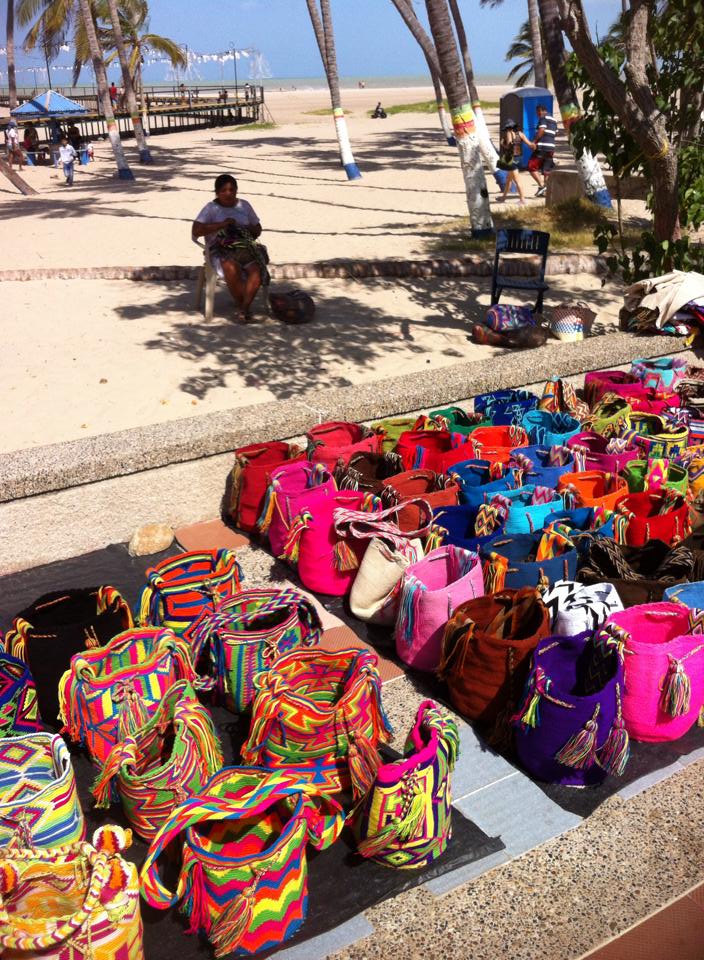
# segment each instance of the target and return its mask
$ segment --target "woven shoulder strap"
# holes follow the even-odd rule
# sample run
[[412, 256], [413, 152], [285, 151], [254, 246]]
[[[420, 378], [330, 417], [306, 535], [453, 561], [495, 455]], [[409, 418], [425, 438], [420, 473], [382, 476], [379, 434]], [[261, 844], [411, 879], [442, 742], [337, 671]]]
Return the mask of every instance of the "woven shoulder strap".
[[[407, 540], [425, 536], [432, 522], [432, 510], [427, 500], [419, 497], [408, 500], [372, 514], [365, 511], [354, 511], [338, 508], [333, 512], [335, 531], [339, 537], [360, 540], [378, 538], [397, 548], [401, 547]], [[419, 510], [420, 524], [416, 530], [402, 532], [398, 526], [400, 512], [410, 506], [416, 506]]]

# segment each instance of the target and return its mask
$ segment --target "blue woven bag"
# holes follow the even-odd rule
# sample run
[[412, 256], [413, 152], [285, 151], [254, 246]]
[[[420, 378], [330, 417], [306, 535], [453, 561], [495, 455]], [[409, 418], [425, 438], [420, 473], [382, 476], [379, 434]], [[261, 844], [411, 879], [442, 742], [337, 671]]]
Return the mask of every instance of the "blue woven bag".
[[473, 507], [478, 507], [485, 502], [485, 493], [503, 492], [515, 487], [515, 477], [512, 471], [501, 465], [495, 466], [504, 472], [504, 476], [498, 479], [492, 479], [491, 469], [492, 465], [489, 461], [472, 459], [453, 464], [449, 472], [456, 480], [460, 488], [460, 502]]
[[514, 588], [518, 589], [525, 586], [540, 587], [551, 585], [558, 580], [575, 580], [577, 568], [577, 550], [572, 544], [562, 554], [544, 559], [536, 560], [536, 554], [544, 533], [537, 533], [505, 537], [498, 537], [480, 548], [479, 553], [484, 566], [485, 592], [491, 593], [504, 589]]
[[527, 411], [523, 418], [522, 425], [527, 432], [532, 444], [538, 444], [544, 446], [565, 445], [570, 438], [581, 430], [581, 423], [574, 417], [565, 413], [552, 413], [541, 410]]
[[474, 531], [479, 507], [463, 504], [454, 506], [442, 507], [433, 512], [433, 525], [438, 528], [443, 545], [450, 544], [474, 552], [478, 551], [479, 547], [503, 535], [503, 528], [499, 528], [493, 533], [486, 536], [477, 536]]
[[576, 469], [573, 452], [565, 447], [553, 447], [534, 445], [529, 447], [517, 448], [511, 454], [510, 467], [515, 469], [517, 467], [523, 471], [522, 478], [524, 484], [534, 484], [549, 487], [556, 487], [559, 477]]

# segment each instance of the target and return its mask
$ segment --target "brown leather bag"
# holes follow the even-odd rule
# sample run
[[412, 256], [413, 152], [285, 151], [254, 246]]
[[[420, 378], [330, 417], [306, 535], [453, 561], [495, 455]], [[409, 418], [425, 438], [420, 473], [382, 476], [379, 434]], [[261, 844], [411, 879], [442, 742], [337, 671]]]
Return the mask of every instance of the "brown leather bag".
[[463, 603], [456, 610], [445, 628], [439, 674], [447, 683], [452, 704], [465, 717], [480, 724], [499, 739], [508, 727], [507, 721], [516, 708], [529, 672], [531, 654], [537, 645], [550, 631], [550, 615], [537, 590], [531, 586], [518, 589], [508, 589]]

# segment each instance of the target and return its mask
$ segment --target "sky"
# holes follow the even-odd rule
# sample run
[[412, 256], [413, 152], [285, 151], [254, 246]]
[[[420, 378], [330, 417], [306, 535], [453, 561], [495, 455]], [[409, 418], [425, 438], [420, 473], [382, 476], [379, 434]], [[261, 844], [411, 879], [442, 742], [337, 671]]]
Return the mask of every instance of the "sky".
[[[150, 0], [152, 32], [164, 34], [200, 53], [215, 53], [231, 48], [255, 48], [263, 54], [274, 78], [321, 77], [323, 72], [304, 0]], [[390, 0], [331, 0], [336, 42], [339, 75], [354, 77], [371, 77], [426, 74], [426, 66], [419, 48], [404, 25]], [[482, 8], [478, 0], [458, 0], [467, 31], [476, 74], [481, 76], [504, 77], [510, 68], [504, 59], [506, 50], [527, 14], [527, 0], [505, 0], [499, 9]], [[603, 34], [620, 10], [620, 0], [587, 0], [586, 5], [593, 31]], [[198, 66], [203, 79], [219, 79], [222, 71], [232, 72], [231, 62], [221, 67], [215, 63]], [[155, 82], [166, 79], [166, 66], [153, 66], [145, 79]], [[40, 60], [36, 53], [30, 57], [18, 50], [18, 65], [39, 66]], [[425, 19], [423, 0], [416, 0], [415, 6], [421, 18]], [[0, 24], [5, 22], [5, 0], [0, 3]], [[23, 72], [18, 79], [20, 84], [31, 82], [31, 76]], [[58, 63], [70, 64], [70, 54], [62, 54]], [[85, 71], [80, 81], [88, 84], [93, 78]], [[57, 75], [66, 83], [69, 73], [61, 72]]]

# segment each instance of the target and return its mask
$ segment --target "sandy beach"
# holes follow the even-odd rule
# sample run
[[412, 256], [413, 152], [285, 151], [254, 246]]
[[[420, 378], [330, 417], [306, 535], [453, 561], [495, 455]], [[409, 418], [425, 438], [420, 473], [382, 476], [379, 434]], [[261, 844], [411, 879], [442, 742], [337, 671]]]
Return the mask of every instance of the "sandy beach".
[[[232, 306], [225, 291], [218, 292], [215, 320], [209, 326], [194, 309], [192, 283], [141, 283], [85, 279], [2, 283], [6, 322], [2, 365], [5, 403], [0, 449], [7, 451], [287, 396], [319, 387], [359, 382], [405, 372], [434, 372], [457, 360], [485, 356], [490, 349], [468, 341], [469, 319], [478, 319], [489, 304], [489, 281], [402, 282], [300, 281], [319, 304], [315, 325], [297, 330], [269, 321], [242, 328], [232, 324]], [[326, 91], [273, 91], [266, 102], [278, 125], [272, 128], [240, 127], [152, 137], [153, 167], [139, 167], [132, 140], [125, 147], [137, 179], [128, 185], [116, 179], [108, 144], [96, 143], [96, 161], [77, 170], [75, 187], [68, 189], [54, 168], [32, 167], [24, 173], [39, 195], [24, 199], [5, 181], [0, 184], [0, 211], [8, 228], [2, 261], [3, 269], [199, 264], [202, 255], [190, 239], [190, 223], [212, 195], [213, 177], [226, 169], [239, 177], [240, 195], [252, 202], [264, 225], [264, 237], [273, 263], [345, 259], [424, 257], [440, 226], [466, 215], [465, 191], [455, 149], [447, 146], [435, 114], [396, 114], [381, 122], [365, 116], [381, 97], [378, 89], [344, 91], [351, 139], [363, 178], [349, 183], [342, 172], [331, 118], [308, 113], [329, 104]], [[560, 301], [575, 291], [594, 300], [604, 324], [614, 324], [619, 291], [601, 287], [597, 277], [566, 277], [554, 286]], [[383, 90], [386, 105], [431, 99], [431, 87]], [[484, 99], [496, 100], [505, 87], [481, 89]], [[496, 136], [498, 110], [486, 116]], [[498, 188], [489, 180], [492, 200]]]

